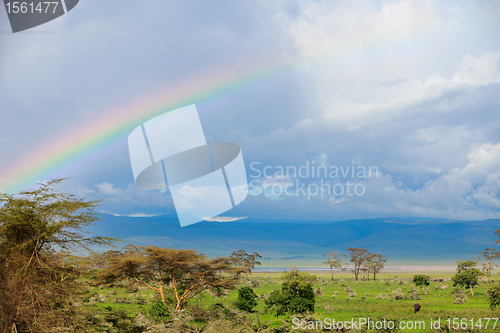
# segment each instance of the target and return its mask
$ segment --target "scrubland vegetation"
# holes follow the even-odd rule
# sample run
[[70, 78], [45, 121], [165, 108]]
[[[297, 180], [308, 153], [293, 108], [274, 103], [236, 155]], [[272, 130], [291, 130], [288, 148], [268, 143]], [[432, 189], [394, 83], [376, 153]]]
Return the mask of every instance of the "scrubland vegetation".
[[[307, 312], [299, 314], [283, 313], [278, 316], [266, 304], [273, 292], [281, 289], [282, 273], [255, 273], [250, 275], [248, 279], [240, 279], [234, 289], [218, 295], [211, 291], [202, 292], [190, 301], [182, 311], [175, 312], [175, 297], [169, 292], [166, 309], [162, 304], [160, 297], [151, 290], [132, 279], [125, 279], [111, 286], [95, 285], [95, 279], [91, 271], [80, 279], [85, 285], [81, 300], [75, 304], [82, 320], [82, 331], [93, 332], [224, 332], [232, 333], [247, 332], [294, 332], [291, 321], [296, 317], [307, 321], [334, 318], [339, 321], [369, 317], [373, 319], [382, 318], [389, 320], [424, 320], [427, 328], [423, 330], [411, 330], [418, 332], [428, 332], [431, 318], [440, 318], [444, 330], [446, 318], [462, 318], [473, 319], [499, 317], [500, 311], [490, 309], [487, 294], [488, 288], [486, 282], [482, 282], [476, 287], [474, 296], [462, 289], [454, 288], [451, 279], [455, 273], [434, 271], [430, 273], [431, 280], [443, 280], [443, 282], [431, 282], [427, 296], [411, 282], [415, 273], [380, 273], [380, 279], [368, 281], [355, 281], [352, 275], [342, 281], [336, 276], [332, 282], [328, 273], [315, 273], [316, 280], [313, 285], [314, 299], [314, 312]], [[238, 309], [238, 291], [245, 288], [252, 290], [256, 295], [256, 305], [251, 312]], [[414, 303], [421, 304], [421, 310], [415, 314], [413, 308]], [[482, 332], [491, 330], [477, 329], [468, 331]], [[303, 330], [307, 332], [322, 332], [319, 330]]]
[[[57, 180], [16, 196], [2, 195], [0, 212], [0, 332], [184, 332], [189, 333], [312, 332], [335, 331], [318, 329], [295, 329], [298, 323], [317, 323], [329, 318], [338, 321], [356, 321], [360, 318], [383, 319], [396, 322], [419, 321], [426, 325], [410, 331], [431, 332], [457, 331], [446, 327], [447, 319], [467, 319], [467, 332], [498, 331], [500, 322], [493, 331], [494, 319], [485, 329], [486, 318], [499, 318], [500, 312], [496, 308], [500, 303], [500, 276], [495, 269], [498, 252], [489, 248], [476, 260], [459, 261], [456, 271], [430, 271], [416, 272], [383, 270], [386, 259], [383, 255], [369, 253], [367, 249], [349, 248], [349, 255], [329, 251], [325, 264], [329, 271], [303, 272], [293, 268], [281, 273], [252, 272], [260, 257], [258, 253], [249, 254], [243, 250], [235, 251], [226, 257], [209, 258], [197, 251], [130, 245], [92, 253], [94, 248], [118, 244], [115, 239], [84, 234], [85, 227], [96, 221], [93, 211], [97, 204], [54, 191]], [[365, 327], [349, 330], [353, 332], [398, 332], [398, 329], [369, 329]], [[441, 319], [440, 327], [430, 328], [431, 320]]]

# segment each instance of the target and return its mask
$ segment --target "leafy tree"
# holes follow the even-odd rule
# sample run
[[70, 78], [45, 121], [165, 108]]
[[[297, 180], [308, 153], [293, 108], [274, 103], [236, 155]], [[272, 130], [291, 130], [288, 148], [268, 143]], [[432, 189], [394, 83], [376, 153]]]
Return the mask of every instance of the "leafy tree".
[[470, 288], [471, 294], [474, 297], [473, 287], [478, 284], [478, 278], [484, 274], [480, 270], [476, 268], [477, 262], [470, 260], [466, 261], [458, 261], [457, 269], [457, 273], [452, 277], [453, 285], [456, 286], [460, 286], [464, 288]]
[[427, 275], [418, 274], [414, 276], [412, 282], [418, 287], [422, 288], [422, 291], [423, 289], [425, 295], [427, 295], [430, 283], [430, 277]]
[[497, 283], [497, 284], [488, 288], [488, 301], [491, 309], [493, 310], [496, 306], [500, 305], [500, 283]]
[[166, 294], [167, 288], [172, 287], [174, 292], [176, 306], [175, 311], [183, 309], [187, 301], [207, 289], [212, 289], [219, 293], [226, 289], [233, 289], [237, 279], [218, 274], [220, 272], [231, 272], [233, 267], [229, 258], [221, 257], [208, 260], [205, 255], [200, 254], [193, 250], [177, 250], [169, 248], [160, 248], [153, 246], [139, 247], [127, 246], [124, 251], [112, 257], [108, 266], [100, 276], [102, 282], [113, 281], [125, 278], [132, 278], [160, 295], [162, 302], [167, 306]]
[[248, 279], [248, 275], [255, 266], [262, 264], [256, 259], [262, 257], [256, 252], [249, 254], [243, 250], [233, 251], [229, 257], [235, 269], [236, 274], [238, 277], [241, 273], [245, 273], [246, 280]]
[[325, 254], [329, 258], [323, 263], [329, 266], [331, 271], [331, 279], [333, 282], [333, 268], [338, 268], [340, 272], [340, 278], [342, 281], [342, 274], [345, 267], [345, 259], [348, 255], [341, 253], [338, 252], [340, 251], [331, 251]]
[[373, 274], [373, 280], [375, 280], [376, 276], [379, 272], [385, 265], [387, 258], [384, 256], [380, 254], [367, 254], [365, 264], [366, 269], [367, 268], [368, 272]]
[[355, 279], [357, 282], [360, 271], [363, 266], [363, 265], [367, 258], [367, 254], [368, 250], [367, 249], [355, 248], [349, 248], [347, 249], [350, 253], [350, 261], [353, 263], [354, 267], [353, 272], [355, 276]]
[[71, 301], [76, 295], [79, 286], [77, 281], [78, 271], [70, 264], [73, 259], [62, 251], [80, 249], [88, 250], [90, 246], [108, 245], [115, 239], [85, 235], [84, 229], [95, 222], [97, 218], [93, 211], [98, 202], [75, 198], [71, 195], [58, 192], [54, 187], [63, 180], [57, 179], [40, 185], [38, 189], [23, 191], [16, 195], [0, 194], [0, 280], [0, 330], [15, 330], [25, 332], [48, 332], [58, 325], [70, 325], [75, 319], [75, 310], [71, 305]]
[[489, 284], [490, 276], [495, 267], [498, 267], [498, 265], [494, 263], [494, 260], [498, 258], [500, 255], [500, 251], [496, 251], [496, 250], [491, 248], [487, 248], [484, 252], [480, 252], [481, 256], [481, 257], [476, 258], [482, 262], [483, 271], [486, 275], [487, 279], [487, 283]]
[[317, 277], [306, 272], [301, 272], [296, 269], [290, 269], [292, 270], [283, 272], [281, 290], [276, 290], [272, 292], [269, 298], [265, 300], [267, 308], [274, 310], [277, 316], [283, 315], [287, 313], [294, 314], [304, 313], [309, 311], [314, 313], [315, 297], [313, 286], [317, 279]]
[[243, 287], [238, 290], [238, 297], [235, 303], [236, 308], [248, 312], [253, 312], [253, 308], [258, 305], [256, 300], [258, 297], [252, 288], [248, 287]]

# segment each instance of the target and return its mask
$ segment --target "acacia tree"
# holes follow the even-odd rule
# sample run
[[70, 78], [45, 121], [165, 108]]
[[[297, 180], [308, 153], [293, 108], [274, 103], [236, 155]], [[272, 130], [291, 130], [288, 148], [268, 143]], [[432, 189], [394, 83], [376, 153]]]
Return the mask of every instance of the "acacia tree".
[[348, 255], [338, 252], [340, 251], [331, 251], [325, 254], [329, 258], [323, 263], [329, 266], [331, 271], [331, 279], [333, 282], [333, 268], [338, 268], [340, 272], [340, 280], [342, 280], [342, 274], [345, 267], [345, 259]]
[[256, 258], [263, 258], [256, 252], [249, 254], [243, 250], [239, 250], [231, 253], [229, 258], [234, 266], [234, 271], [238, 277], [241, 273], [245, 273], [246, 280], [248, 279], [248, 275], [255, 266], [262, 264]]
[[331, 251], [325, 254], [328, 258], [325, 262], [324, 260], [324, 264], [329, 266], [331, 271], [331, 279], [333, 282], [333, 268], [334, 268], [338, 267], [339, 263], [339, 257], [338, 259], [339, 253], [339, 251]]
[[363, 266], [363, 265], [367, 258], [367, 254], [368, 250], [367, 249], [355, 248], [349, 248], [347, 249], [350, 253], [350, 260], [353, 264], [354, 267], [353, 272], [355, 276], [355, 279], [357, 282], [360, 271]]
[[470, 260], [466, 261], [458, 261], [457, 269], [457, 273], [452, 277], [453, 285], [455, 286], [459, 285], [465, 288], [470, 288], [471, 294], [474, 297], [473, 287], [477, 285], [479, 276], [484, 275], [480, 270], [476, 268], [477, 262]]
[[[368, 282], [370, 279], [370, 274], [371, 270], [369, 265], [370, 265], [371, 258], [375, 255], [371, 253], [367, 253], [364, 255], [364, 259], [361, 265], [360, 271], [364, 274], [365, 273], [366, 273]], [[363, 278], [364, 280], [364, 277]]]
[[373, 274], [373, 280], [375, 280], [377, 275], [382, 268], [384, 268], [387, 258], [384, 256], [380, 254], [367, 254], [366, 257], [365, 266], [368, 270], [368, 272]]
[[480, 252], [478, 253], [482, 256], [476, 259], [482, 262], [483, 271], [487, 278], [487, 282], [489, 286], [490, 280], [490, 276], [495, 267], [498, 267], [498, 265], [494, 263], [494, 260], [498, 258], [500, 255], [500, 251], [496, 251], [496, 250], [491, 248], [487, 248], [484, 252]]
[[100, 277], [100, 281], [107, 282], [125, 278], [133, 278], [159, 295], [164, 305], [167, 306], [166, 293], [169, 287], [173, 288], [176, 303], [175, 311], [182, 310], [188, 300], [194, 297], [204, 290], [211, 289], [219, 292], [225, 289], [233, 289], [237, 279], [219, 274], [219, 272], [231, 272], [233, 268], [230, 258], [222, 257], [208, 260], [206, 256], [193, 250], [177, 250], [169, 248], [160, 248], [153, 246], [140, 247], [128, 246], [127, 250], [110, 258], [108, 267], [104, 270]]
[[347, 267], [347, 263], [346, 261], [347, 255], [343, 253], [341, 253], [339, 259], [339, 264], [337, 268], [339, 268], [340, 272], [340, 280], [343, 281], [343, 272], [346, 268]]
[[75, 317], [70, 301], [77, 291], [77, 271], [63, 250], [87, 249], [91, 246], [109, 245], [115, 239], [85, 235], [84, 228], [98, 220], [93, 210], [99, 202], [75, 198], [71, 195], [58, 192], [54, 187], [64, 179], [57, 179], [40, 185], [38, 189], [23, 191], [16, 195], [0, 194], [0, 272], [1, 276], [0, 293], [0, 329], [27, 332], [50, 332], [57, 324], [69, 325]]

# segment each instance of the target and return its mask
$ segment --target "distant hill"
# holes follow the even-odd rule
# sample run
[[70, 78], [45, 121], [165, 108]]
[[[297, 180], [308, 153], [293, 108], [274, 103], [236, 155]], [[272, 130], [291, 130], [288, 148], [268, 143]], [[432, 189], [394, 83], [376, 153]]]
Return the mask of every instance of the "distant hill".
[[430, 261], [434, 262], [443, 261], [450, 262], [461, 259], [472, 259], [479, 252], [488, 247], [494, 247], [496, 238], [494, 231], [500, 228], [500, 220], [472, 221], [460, 221], [421, 219], [400, 219], [396, 218], [355, 220], [338, 222], [296, 221], [273, 219], [257, 219], [249, 218], [233, 222], [222, 223], [216, 222], [203, 222], [181, 228], [176, 215], [169, 215], [149, 217], [128, 217], [100, 214], [101, 221], [89, 231], [104, 236], [121, 237], [124, 241], [120, 246], [128, 243], [166, 247], [194, 249], [211, 256], [227, 256], [233, 251], [240, 249], [261, 254], [265, 258], [302, 258], [306, 260], [324, 260], [323, 254], [332, 250], [344, 251], [349, 247], [359, 247], [366, 248], [371, 252], [383, 254], [392, 260]]

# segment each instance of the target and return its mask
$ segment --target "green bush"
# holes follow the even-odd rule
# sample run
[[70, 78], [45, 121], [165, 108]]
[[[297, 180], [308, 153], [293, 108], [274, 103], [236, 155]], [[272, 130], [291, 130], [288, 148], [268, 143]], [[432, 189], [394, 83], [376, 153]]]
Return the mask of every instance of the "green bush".
[[500, 283], [489, 287], [488, 292], [488, 301], [491, 309], [493, 309], [498, 305], [500, 305]]
[[163, 302], [159, 301], [156, 302], [156, 303], [152, 305], [150, 310], [149, 312], [150, 316], [156, 320], [161, 321], [170, 318], [170, 314], [167, 308]]
[[314, 281], [316, 281], [316, 277], [306, 272], [301, 272], [296, 269], [293, 269], [289, 272], [283, 272], [283, 282], [280, 290], [276, 290], [272, 292], [269, 298], [265, 300], [267, 309], [271, 309], [275, 312], [276, 316], [287, 314], [285, 313], [297, 314], [309, 312], [314, 312], [315, 296], [313, 285]]
[[252, 288], [248, 287], [243, 287], [238, 290], [238, 297], [235, 303], [236, 308], [248, 312], [252, 312], [254, 307], [258, 304], [256, 300], [258, 297]]

